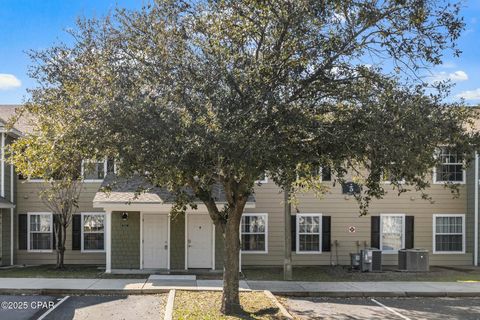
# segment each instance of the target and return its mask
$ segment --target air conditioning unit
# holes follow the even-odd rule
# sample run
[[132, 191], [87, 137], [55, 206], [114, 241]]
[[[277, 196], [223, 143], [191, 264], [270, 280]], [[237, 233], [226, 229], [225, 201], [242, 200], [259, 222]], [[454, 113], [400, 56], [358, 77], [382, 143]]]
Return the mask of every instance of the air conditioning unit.
[[429, 271], [429, 259], [428, 250], [420, 249], [403, 249], [398, 251], [398, 267], [400, 270], [418, 272], [424, 272]]
[[360, 253], [361, 257], [360, 262], [360, 270], [363, 272], [378, 272], [382, 271], [382, 255], [381, 250], [376, 249], [372, 248], [367, 248], [369, 249], [363, 249]]
[[350, 253], [350, 257], [351, 267], [352, 270], [358, 270], [360, 269], [361, 257], [360, 253]]

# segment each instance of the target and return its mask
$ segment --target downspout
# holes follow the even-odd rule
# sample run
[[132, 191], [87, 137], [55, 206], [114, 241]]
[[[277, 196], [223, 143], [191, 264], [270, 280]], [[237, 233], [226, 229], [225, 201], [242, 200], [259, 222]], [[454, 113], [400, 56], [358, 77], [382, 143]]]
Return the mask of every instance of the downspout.
[[475, 177], [474, 184], [474, 193], [475, 191], [474, 200], [474, 265], [478, 267], [478, 232], [479, 206], [478, 202], [479, 198], [478, 196], [479, 188], [479, 175], [478, 169], [479, 171], [478, 162], [478, 154], [476, 150], [475, 153], [474, 176]]
[[286, 189], [284, 192], [284, 280], [292, 280], [293, 278], [292, 258], [291, 247], [291, 208], [290, 197], [289, 193]]

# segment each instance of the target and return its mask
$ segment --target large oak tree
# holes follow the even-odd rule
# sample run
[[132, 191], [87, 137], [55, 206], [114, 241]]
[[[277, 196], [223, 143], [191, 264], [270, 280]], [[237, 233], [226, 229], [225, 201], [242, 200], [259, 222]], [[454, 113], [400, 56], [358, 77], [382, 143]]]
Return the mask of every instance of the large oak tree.
[[[316, 182], [313, 168], [317, 166], [330, 167], [337, 180], [342, 182], [347, 172], [358, 170], [363, 191], [358, 197], [361, 212], [365, 214], [370, 200], [382, 197], [385, 192], [381, 179], [385, 172], [405, 180], [405, 185], [392, 184], [401, 192], [408, 188], [424, 191], [428, 186], [429, 172], [438, 160], [434, 156], [436, 146], [447, 145], [464, 154], [470, 154], [476, 142], [476, 135], [466, 130], [473, 116], [467, 108], [443, 103], [449, 85], [441, 84], [432, 89], [417, 79], [424, 69], [441, 63], [444, 50], [455, 50], [455, 43], [463, 27], [458, 5], [439, 0], [338, 0], [332, 1], [288, 0], [259, 1], [255, 0], [182, 1], [158, 0], [138, 11], [119, 10], [104, 20], [80, 20], [70, 45], [61, 44], [31, 55], [36, 63], [31, 70], [40, 85], [31, 91], [31, 99], [25, 109], [37, 118], [37, 135], [48, 137], [52, 144], [49, 152], [60, 155], [74, 151], [88, 158], [117, 156], [121, 175], [142, 174], [152, 183], [167, 187], [177, 195], [178, 210], [195, 201], [183, 191], [188, 187], [205, 204], [212, 220], [224, 234], [224, 285], [222, 312], [233, 313], [239, 306], [238, 286], [239, 272], [239, 225], [246, 202], [254, 191], [255, 180], [265, 172], [286, 191], [298, 190], [298, 186], [324, 191]], [[227, 205], [219, 208], [211, 191], [218, 183], [225, 189]], [[60, 129], [53, 132], [47, 128], [53, 123]]]

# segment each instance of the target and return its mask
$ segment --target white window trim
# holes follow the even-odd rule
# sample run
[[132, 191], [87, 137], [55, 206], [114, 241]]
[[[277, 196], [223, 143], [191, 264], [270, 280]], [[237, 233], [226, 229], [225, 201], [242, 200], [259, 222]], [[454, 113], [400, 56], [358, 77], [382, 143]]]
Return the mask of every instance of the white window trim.
[[[437, 174], [436, 170], [437, 166], [434, 166], [432, 174], [432, 178], [433, 184], [443, 184], [447, 183], [454, 184], [465, 184], [466, 182], [466, 172], [465, 168], [463, 166], [462, 172], [463, 173], [462, 177], [462, 181], [446, 181], [438, 180], [437, 182]], [[437, 153], [436, 155], [435, 153], [435, 158], [438, 159]], [[462, 162], [462, 165], [464, 166], [466, 162]], [[459, 163], [451, 163], [454, 164], [461, 164]]]
[[383, 217], [402, 217], [402, 233], [401, 248], [399, 249], [405, 248], [405, 220], [406, 214], [402, 213], [390, 213], [388, 214], [380, 214], [380, 249], [382, 252], [382, 254], [398, 254], [398, 250], [383, 250]]
[[[106, 220], [105, 213], [103, 212], [81, 212], [81, 252], [84, 253], [89, 253], [100, 252], [98, 253], [106, 252], [105, 247], [106, 249], [106, 230], [105, 232], [106, 226]], [[103, 233], [104, 235], [104, 249], [102, 250], [92, 250], [84, 249], [84, 216], [88, 216], [89, 215], [96, 215], [103, 216], [104, 218], [104, 228], [103, 232], [97, 232], [99, 231], [93, 232], [87, 232], [90, 233]]]
[[[392, 183], [392, 181], [388, 180], [384, 180], [383, 183], [387, 185], [393, 184]], [[396, 182], [401, 185], [406, 183], [405, 179], [403, 179], [401, 180]]]
[[[42, 252], [49, 253], [53, 252], [53, 237], [54, 231], [53, 218], [53, 214], [50, 212], [28, 212], [27, 215], [27, 252]], [[33, 215], [41, 215], [50, 216], [50, 229], [51, 229], [50, 233], [52, 234], [51, 239], [51, 249], [31, 249], [30, 246], [30, 237], [31, 233], [30, 226], [31, 226], [30, 221], [30, 217]], [[37, 233], [44, 233], [42, 232], [34, 232]]]
[[[322, 239], [323, 229], [322, 220], [323, 214], [319, 213], [297, 213], [296, 216], [296, 254], [321, 254], [322, 252]], [[317, 216], [319, 217], [319, 250], [317, 251], [300, 251], [299, 238], [300, 238], [299, 227], [299, 217], [301, 217], [302, 216], [308, 216], [312, 217]], [[310, 234], [314, 235], [317, 233], [303, 233], [306, 234]]]
[[[265, 237], [265, 250], [246, 251], [240, 250], [242, 254], [268, 254], [268, 235], [269, 237], [268, 230], [268, 213], [243, 213], [242, 216], [242, 220], [244, 216], [263, 216], [265, 221], [265, 233], [264, 231]], [[241, 224], [240, 227], [240, 237], [244, 234], [241, 230]], [[261, 233], [245, 233], [246, 234], [263, 234]]]
[[[433, 217], [433, 231], [432, 244], [433, 254], [465, 254], [466, 252], [466, 229], [465, 220], [466, 215], [464, 214], [434, 214]], [[462, 251], [437, 251], [436, 248], [436, 218], [438, 217], [462, 217]]]

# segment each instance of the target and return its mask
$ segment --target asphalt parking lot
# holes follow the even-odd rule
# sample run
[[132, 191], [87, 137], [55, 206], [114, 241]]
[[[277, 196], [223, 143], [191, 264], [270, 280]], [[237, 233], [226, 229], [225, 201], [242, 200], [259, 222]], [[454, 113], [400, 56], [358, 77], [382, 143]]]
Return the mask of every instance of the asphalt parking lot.
[[420, 298], [307, 298], [288, 298], [284, 300], [288, 310], [295, 316], [301, 319], [346, 319], [393, 320], [404, 319], [402, 320], [435, 319], [458, 319], [467, 320], [480, 319], [480, 298], [425, 298]]
[[123, 320], [134, 319], [163, 319], [166, 300], [166, 295], [99, 296], [38, 296], [40, 295], [6, 296], [0, 296], [1, 309], [0, 312], [0, 319], [30, 320], [58, 320], [115, 319]]

